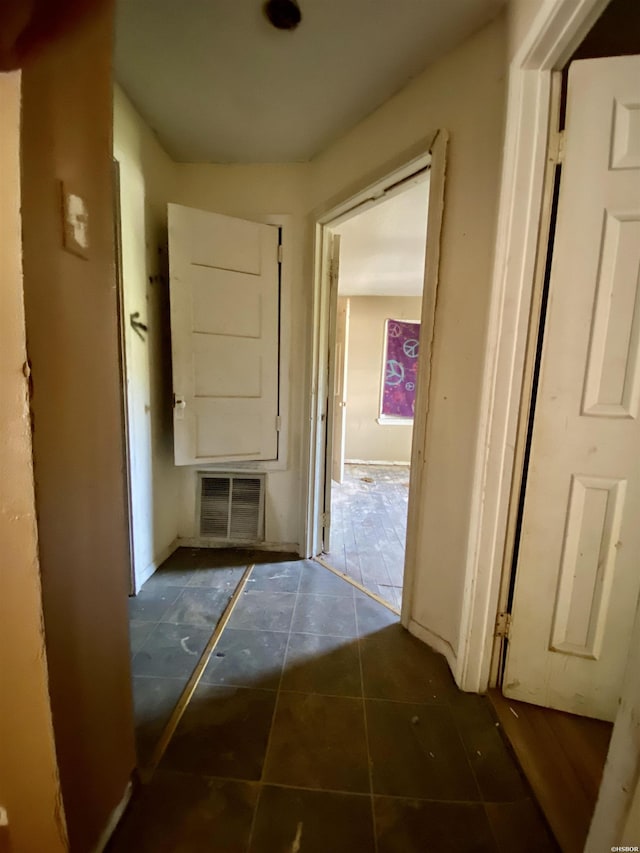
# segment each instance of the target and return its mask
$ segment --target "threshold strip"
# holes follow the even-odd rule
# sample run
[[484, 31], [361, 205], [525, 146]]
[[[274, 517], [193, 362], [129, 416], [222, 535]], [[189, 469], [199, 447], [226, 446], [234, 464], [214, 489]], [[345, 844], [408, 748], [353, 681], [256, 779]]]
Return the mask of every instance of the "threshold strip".
[[346, 574], [333, 567], [320, 556], [316, 556], [311, 558], [330, 571], [373, 599], [380, 604], [384, 606], [396, 615], [401, 616], [401, 611], [392, 605], [380, 596], [367, 588], [363, 585]]
[[247, 583], [255, 564], [250, 564], [246, 569], [213, 632], [172, 713], [155, 748], [149, 766], [140, 769], [140, 774], [143, 781], [148, 782], [157, 768], [177, 728], [200, 681], [206, 667], [225, 627]]

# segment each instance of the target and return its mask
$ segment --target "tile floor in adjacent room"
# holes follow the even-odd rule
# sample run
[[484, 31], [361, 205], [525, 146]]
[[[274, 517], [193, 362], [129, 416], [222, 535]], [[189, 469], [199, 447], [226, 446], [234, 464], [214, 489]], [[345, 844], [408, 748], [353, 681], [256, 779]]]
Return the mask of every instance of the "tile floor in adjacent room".
[[[424, 853], [428, 851], [498, 851], [508, 853], [557, 850], [515, 762], [504, 743], [485, 698], [458, 692], [444, 660], [403, 630], [392, 612], [311, 560], [257, 565], [226, 626], [164, 757], [150, 783], [139, 786], [108, 848], [111, 853], [200, 853], [286, 853]], [[198, 589], [191, 574], [184, 589]], [[199, 586], [204, 593], [219, 586]], [[179, 610], [178, 597], [169, 607]]]
[[399, 609], [401, 604], [405, 551], [409, 482], [410, 470], [408, 466], [346, 464], [343, 484], [332, 482], [330, 549], [325, 558], [335, 569], [346, 574]]

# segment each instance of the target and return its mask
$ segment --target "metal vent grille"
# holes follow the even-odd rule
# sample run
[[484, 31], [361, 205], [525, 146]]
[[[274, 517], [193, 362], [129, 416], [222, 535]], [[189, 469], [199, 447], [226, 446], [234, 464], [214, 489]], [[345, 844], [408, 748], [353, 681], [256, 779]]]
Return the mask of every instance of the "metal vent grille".
[[263, 540], [264, 494], [264, 477], [258, 476], [222, 474], [218, 475], [200, 475], [199, 516], [200, 537], [228, 541], [258, 542]]

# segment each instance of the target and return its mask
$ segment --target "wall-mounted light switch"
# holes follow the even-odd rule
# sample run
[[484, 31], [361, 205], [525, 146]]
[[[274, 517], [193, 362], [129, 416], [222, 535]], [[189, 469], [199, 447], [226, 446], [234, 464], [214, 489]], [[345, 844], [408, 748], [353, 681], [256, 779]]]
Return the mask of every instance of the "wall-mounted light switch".
[[65, 182], [61, 182], [63, 229], [63, 245], [65, 249], [85, 259], [89, 258], [89, 218], [88, 209], [85, 199]]

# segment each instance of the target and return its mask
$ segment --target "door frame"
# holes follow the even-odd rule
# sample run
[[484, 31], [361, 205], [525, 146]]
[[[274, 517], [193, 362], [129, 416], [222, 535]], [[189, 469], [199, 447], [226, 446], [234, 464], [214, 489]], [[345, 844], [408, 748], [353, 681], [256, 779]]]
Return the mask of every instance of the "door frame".
[[536, 274], [541, 232], [547, 213], [548, 198], [545, 192], [550, 120], [553, 111], [554, 73], [563, 67], [610, 0], [544, 0], [509, 70], [505, 149], [501, 184], [494, 267], [481, 398], [480, 423], [476, 448], [472, 507], [459, 641], [459, 682], [462, 689], [479, 693], [496, 684], [496, 673], [491, 671], [495, 629], [504, 565], [510, 570], [510, 554], [506, 554], [509, 515], [513, 500], [517, 501], [522, 473], [521, 459], [516, 452], [521, 405], [531, 384], [526, 369], [530, 329], [536, 322]]
[[322, 544], [321, 553], [329, 552], [330, 546], [330, 523], [334, 437], [336, 370], [336, 338], [339, 274], [340, 249], [341, 237], [332, 230], [333, 222], [327, 223], [324, 237], [328, 243], [328, 281], [329, 291], [327, 384], [326, 416], [324, 432], [324, 464], [322, 498], [322, 510], [320, 516], [319, 538], [318, 545]]
[[[351, 304], [349, 296], [341, 297], [344, 301], [343, 340], [338, 341], [339, 318], [341, 314], [340, 301], [340, 294], [338, 291], [338, 300], [336, 326], [336, 331], [333, 345], [336, 365], [335, 369], [334, 390], [334, 415], [331, 427], [332, 433], [332, 476], [336, 474], [336, 460], [338, 463], [340, 479], [336, 480], [339, 484], [343, 482], [346, 451], [346, 424], [347, 420], [346, 411], [348, 388], [347, 376]], [[336, 422], [340, 413], [340, 418], [338, 439], [336, 442]]]
[[[545, 183], [552, 98], [553, 73], [561, 69], [608, 4], [609, 0], [544, 0], [510, 66], [504, 153], [495, 257], [481, 403], [481, 420], [478, 435], [464, 598], [460, 632], [461, 688], [473, 692], [484, 692], [497, 675], [490, 672], [504, 562], [510, 567], [510, 555], [505, 554], [509, 510], [518, 496], [522, 469], [515, 452], [522, 401], [531, 378], [526, 373], [527, 342], [537, 303], [533, 300], [539, 242], [545, 215]], [[620, 843], [640, 778], [640, 752], [634, 720], [640, 711], [640, 607], [636, 615], [623, 693], [597, 803], [585, 849], [586, 853], [594, 853]]]
[[[545, 308], [545, 288], [549, 273], [548, 267], [551, 230], [554, 225], [552, 220], [558, 168], [561, 164], [561, 141], [563, 132], [559, 130], [562, 93], [562, 71], [553, 71], [551, 78], [549, 126], [546, 167], [543, 183], [543, 194], [540, 211], [539, 237], [531, 295], [526, 347], [523, 356], [522, 386], [514, 446], [513, 476], [505, 527], [502, 569], [498, 599], [498, 614], [509, 612], [510, 595], [515, 580], [518, 539], [519, 533], [518, 528], [527, 475], [527, 447], [534, 414], [536, 383], [535, 375]], [[494, 635], [489, 685], [501, 688], [506, 655], [506, 636]]]
[[440, 129], [430, 134], [390, 164], [311, 215], [314, 226], [314, 280], [311, 325], [313, 332], [309, 381], [310, 395], [310, 422], [305, 511], [304, 556], [316, 556], [321, 550], [326, 475], [330, 476], [331, 459], [327, 457], [327, 432], [331, 421], [333, 404], [330, 371], [332, 296], [337, 300], [337, 287], [332, 295], [330, 284], [330, 248], [332, 228], [354, 214], [359, 213], [402, 191], [407, 181], [426, 168], [430, 169], [425, 267], [421, 323], [421, 341], [413, 432], [405, 562], [402, 622], [406, 628], [411, 620], [411, 597], [417, 552], [418, 511], [424, 487], [423, 466], [430, 381], [430, 357], [436, 319], [436, 300], [448, 134], [446, 130]]
[[122, 251], [121, 194], [121, 184], [120, 161], [114, 156], [112, 162], [113, 186], [115, 275], [116, 283], [118, 339], [120, 380], [119, 384], [122, 414], [124, 494], [128, 543], [128, 575], [130, 596], [136, 594], [136, 587], [134, 557], [134, 538], [132, 497], [131, 448], [128, 391], [128, 367], [126, 347], [126, 329]]

